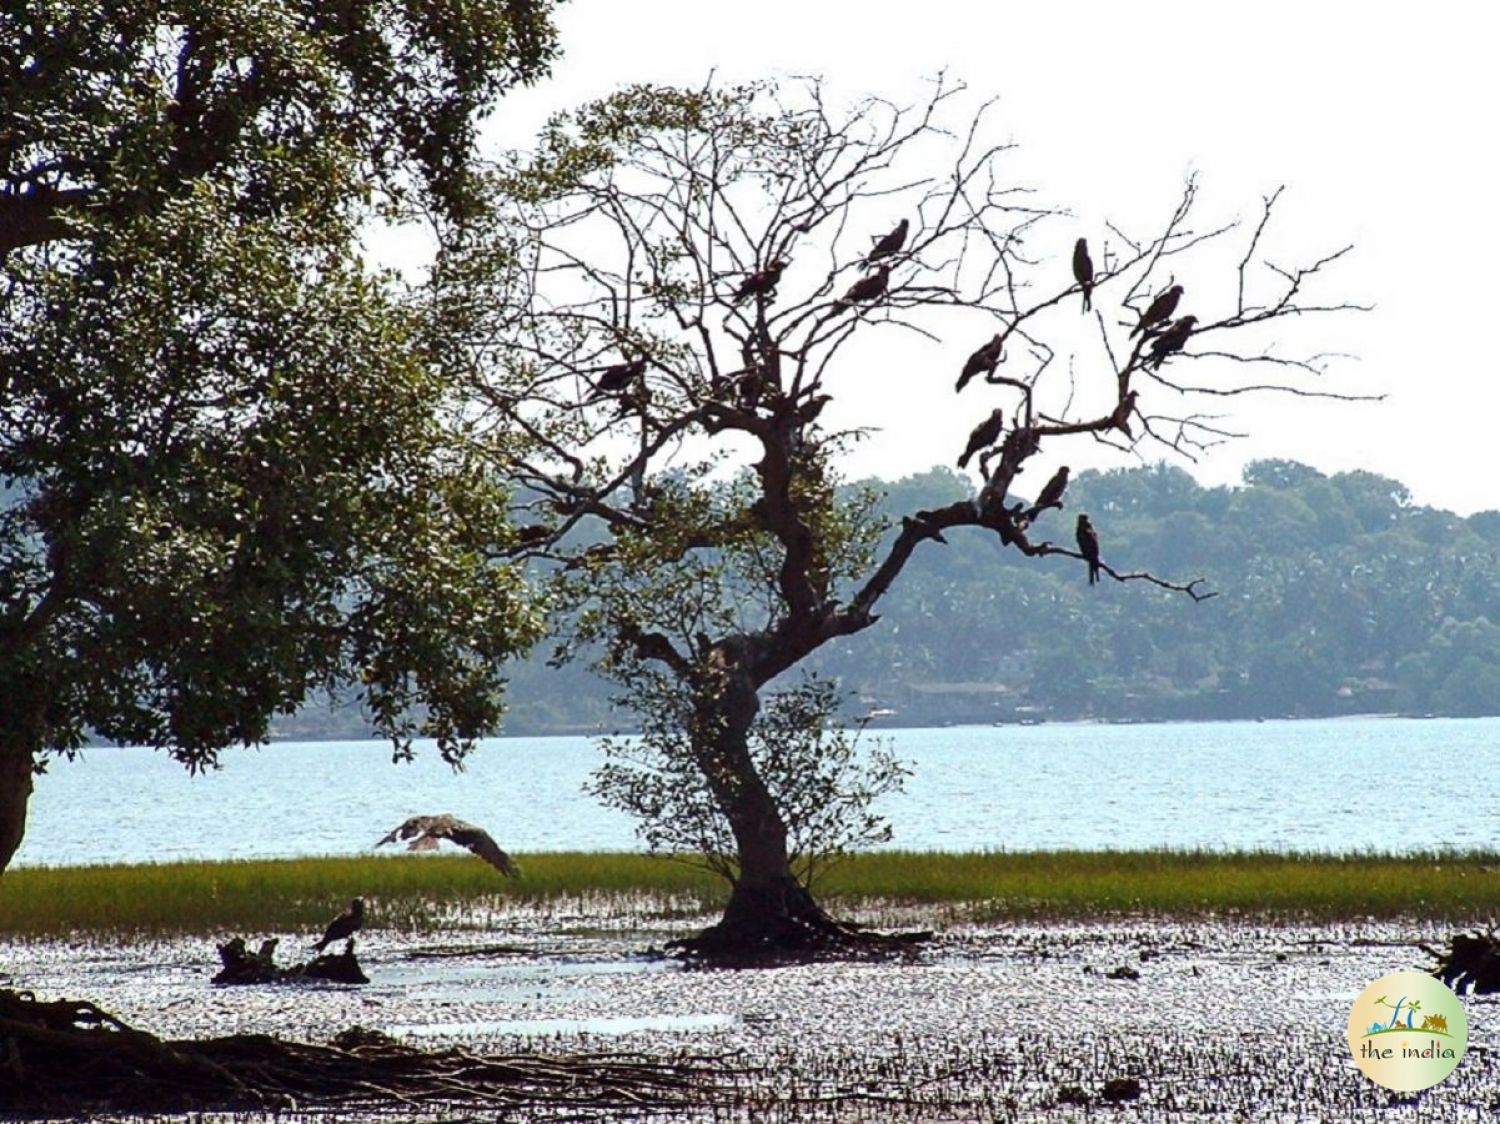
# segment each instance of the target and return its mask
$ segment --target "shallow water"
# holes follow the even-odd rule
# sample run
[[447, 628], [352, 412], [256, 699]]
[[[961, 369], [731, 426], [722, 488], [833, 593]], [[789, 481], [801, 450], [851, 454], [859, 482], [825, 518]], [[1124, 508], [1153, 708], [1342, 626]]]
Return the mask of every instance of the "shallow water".
[[[1345, 719], [1299, 722], [971, 727], [877, 732], [915, 770], [906, 790], [882, 805], [895, 830], [891, 846], [918, 849], [1260, 848], [1333, 852], [1370, 849], [1406, 852], [1448, 847], [1500, 848], [1500, 719], [1450, 720]], [[390, 765], [388, 747], [379, 742], [288, 743], [224, 754], [222, 770], [194, 778], [164, 755], [145, 749], [92, 748], [78, 762], [56, 761], [37, 782], [27, 835], [15, 861], [23, 865], [359, 853], [410, 814], [450, 811], [489, 828], [505, 846], [516, 850], [637, 849], [632, 823], [581, 792], [600, 755], [588, 738], [504, 738], [487, 741], [458, 775], [427, 751], [413, 765]]]

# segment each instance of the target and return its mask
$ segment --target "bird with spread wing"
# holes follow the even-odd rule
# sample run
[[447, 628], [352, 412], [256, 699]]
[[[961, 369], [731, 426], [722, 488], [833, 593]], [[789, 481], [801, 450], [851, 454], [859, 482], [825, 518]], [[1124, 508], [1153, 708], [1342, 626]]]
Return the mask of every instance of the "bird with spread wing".
[[500, 848], [485, 830], [449, 814], [435, 815], [419, 815], [411, 817], [378, 841], [376, 847], [408, 839], [408, 851], [429, 851], [437, 848], [439, 841], [446, 839], [468, 849], [508, 877], [520, 878], [520, 870], [507, 853]]

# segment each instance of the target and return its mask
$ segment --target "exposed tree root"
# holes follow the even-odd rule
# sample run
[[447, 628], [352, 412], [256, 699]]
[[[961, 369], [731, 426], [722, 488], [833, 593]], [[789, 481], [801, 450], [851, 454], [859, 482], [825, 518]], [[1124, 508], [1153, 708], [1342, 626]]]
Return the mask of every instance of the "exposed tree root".
[[1460, 995], [1469, 989], [1475, 994], [1500, 993], [1500, 940], [1493, 929], [1487, 933], [1457, 934], [1452, 937], [1450, 948], [1446, 953], [1422, 946], [1438, 963], [1433, 973]]
[[625, 1053], [552, 1057], [484, 1055], [458, 1048], [432, 1052], [411, 1048], [377, 1032], [351, 1028], [327, 1046], [290, 1042], [262, 1035], [236, 1035], [212, 1039], [163, 1041], [83, 1001], [37, 1001], [31, 993], [0, 989], [0, 1103], [8, 1112], [86, 1115], [108, 1112], [129, 1113], [413, 1105], [533, 1106], [539, 1111], [633, 1109], [723, 1103], [745, 1074], [712, 1057], [662, 1059]]
[[242, 937], [237, 936], [217, 948], [223, 967], [211, 982], [221, 986], [292, 982], [307, 979], [319, 979], [352, 984], [370, 983], [354, 955], [352, 938], [346, 942], [342, 953], [323, 953], [306, 963], [283, 968], [276, 965], [273, 959], [278, 941], [274, 939], [263, 941], [257, 951], [250, 951]]

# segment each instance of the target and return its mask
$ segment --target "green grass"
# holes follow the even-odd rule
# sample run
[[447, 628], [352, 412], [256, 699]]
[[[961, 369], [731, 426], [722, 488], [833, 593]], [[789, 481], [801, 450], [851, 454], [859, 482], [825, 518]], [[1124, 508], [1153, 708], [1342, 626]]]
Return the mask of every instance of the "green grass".
[[[470, 856], [333, 858], [17, 869], [0, 876], [0, 936], [51, 936], [115, 932], [154, 935], [315, 931], [356, 895], [370, 901], [370, 925], [420, 931], [479, 906], [580, 896], [591, 898], [590, 911], [604, 915], [712, 909], [724, 901], [724, 883], [687, 865], [621, 853], [543, 853], [520, 856], [525, 878], [512, 883]], [[965, 906], [965, 915], [982, 919], [1033, 918], [1070, 919], [1112, 914], [1215, 915], [1327, 919], [1405, 916], [1468, 922], [1500, 912], [1500, 854], [1455, 852], [1413, 856], [1148, 851], [1144, 852], [884, 852], [854, 856], [821, 876], [817, 893], [833, 906], [870, 901]]]

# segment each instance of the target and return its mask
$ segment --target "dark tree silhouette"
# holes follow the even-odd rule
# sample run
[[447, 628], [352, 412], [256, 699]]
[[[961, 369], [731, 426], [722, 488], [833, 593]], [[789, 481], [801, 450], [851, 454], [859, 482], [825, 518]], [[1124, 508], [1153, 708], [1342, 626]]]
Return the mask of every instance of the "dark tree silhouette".
[[[829, 919], [788, 867], [787, 824], [747, 748], [764, 689], [825, 644], [876, 626], [879, 606], [920, 544], [990, 535], [1031, 557], [1072, 557], [1121, 582], [1142, 581], [1204, 600], [1203, 583], [1117, 569], [1070, 545], [1035, 540], [1011, 488], [1031, 460], [1069, 438], [1153, 442], [1191, 457], [1228, 436], [1218, 417], [1193, 412], [1202, 395], [1274, 389], [1322, 395], [1285, 376], [1316, 375], [1322, 364], [1269, 355], [1254, 329], [1267, 322], [1354, 307], [1313, 302], [1305, 295], [1345, 250], [1287, 272], [1261, 293], [1248, 276], [1276, 196], [1226, 266], [1243, 253], [1238, 286], [1178, 335], [1218, 342], [1221, 350], [1179, 354], [1169, 371], [1211, 361], [1222, 368], [1207, 389], [1164, 378], [1162, 336], [1129, 335], [1163, 272], [1213, 271], [1237, 224], [1195, 229], [1193, 182], [1155, 235], [1139, 239], [1112, 226], [1107, 268], [1090, 279], [1110, 308], [1085, 320], [1057, 315], [1075, 286], [1065, 266], [1021, 252], [1053, 215], [1006, 181], [1007, 146], [986, 144], [984, 109], [954, 135], [944, 126], [962, 90], [938, 81], [926, 102], [908, 110], [874, 99], [837, 118], [815, 84], [790, 107], [768, 87], [694, 91], [633, 87], [550, 129], [541, 151], [515, 161], [483, 251], [442, 263], [454, 308], [473, 318], [476, 401], [494, 403], [493, 424], [524, 429], [530, 448], [497, 459], [497, 470], [526, 490], [529, 523], [546, 518], [551, 540], [516, 544], [515, 553], [547, 558], [558, 570], [557, 599], [581, 612], [561, 657], [592, 641], [603, 645], [602, 669], [627, 686], [626, 701], [675, 695], [684, 716], [684, 746], [706, 795], [728, 820], [738, 854], [732, 893], [722, 921], [689, 945], [692, 952], [841, 948], [875, 939]], [[956, 365], [955, 342], [991, 332], [991, 342], [963, 366], [969, 398], [985, 398], [965, 459], [990, 446], [970, 496], [904, 517], [888, 534], [869, 517], [869, 503], [839, 498], [837, 455], [857, 434], [824, 427], [825, 405], [867, 394], [868, 350], [855, 359], [846, 346], [857, 337], [911, 333], [930, 342], [934, 367]], [[650, 402], [621, 425], [588, 402], [587, 371], [620, 352], [650, 354]], [[894, 194], [913, 218], [902, 253], [861, 278], [867, 252], [849, 241]], [[723, 285], [724, 276], [760, 277], [774, 261], [779, 283], [751, 305]], [[497, 241], [525, 268], [487, 281]], [[1262, 361], [1284, 376], [1272, 384], [1232, 376]], [[1003, 375], [989, 362], [1011, 348]]]

